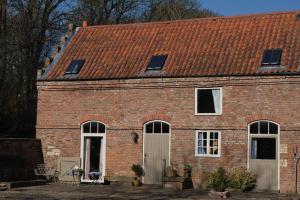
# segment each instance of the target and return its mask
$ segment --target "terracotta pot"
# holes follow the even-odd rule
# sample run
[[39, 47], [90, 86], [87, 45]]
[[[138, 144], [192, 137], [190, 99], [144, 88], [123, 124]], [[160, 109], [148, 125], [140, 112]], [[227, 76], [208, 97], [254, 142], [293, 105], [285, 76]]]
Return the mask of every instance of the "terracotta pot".
[[135, 178], [132, 182], [132, 186], [137, 187], [141, 186], [142, 185], [141, 180], [140, 180], [137, 178]]

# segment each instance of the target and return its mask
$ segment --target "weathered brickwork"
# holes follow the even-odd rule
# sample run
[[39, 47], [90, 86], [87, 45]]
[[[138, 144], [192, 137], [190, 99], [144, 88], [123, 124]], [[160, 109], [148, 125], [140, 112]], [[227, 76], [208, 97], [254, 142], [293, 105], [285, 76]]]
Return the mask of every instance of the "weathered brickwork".
[[[171, 124], [171, 163], [175, 165], [181, 174], [184, 161], [193, 166], [193, 178], [195, 186], [204, 187], [206, 173], [218, 166], [222, 166], [230, 170], [238, 166], [247, 166], [248, 123], [258, 120], [271, 120], [280, 124], [280, 140], [281, 146], [280, 153], [280, 191], [285, 192], [292, 192], [295, 186], [294, 173], [293, 148], [297, 146], [300, 153], [300, 102], [300, 77], [272, 76], [246, 77], [178, 78], [161, 78], [121, 80], [46, 82], [39, 82], [37, 131], [37, 135], [42, 141], [44, 157], [49, 164], [56, 166], [58, 157], [80, 157], [80, 126], [84, 121], [97, 120], [105, 123], [107, 129], [106, 134], [106, 176], [133, 176], [130, 167], [133, 163], [143, 163], [143, 124], [148, 121], [157, 119], [166, 121]], [[195, 115], [195, 87], [218, 87], [222, 87], [223, 95], [223, 110], [222, 115], [214, 116], [201, 116]], [[221, 156], [217, 158], [207, 158], [195, 156], [195, 138], [196, 130], [217, 130], [221, 132]], [[132, 143], [130, 134], [133, 130], [139, 134], [139, 139], [137, 144]]]

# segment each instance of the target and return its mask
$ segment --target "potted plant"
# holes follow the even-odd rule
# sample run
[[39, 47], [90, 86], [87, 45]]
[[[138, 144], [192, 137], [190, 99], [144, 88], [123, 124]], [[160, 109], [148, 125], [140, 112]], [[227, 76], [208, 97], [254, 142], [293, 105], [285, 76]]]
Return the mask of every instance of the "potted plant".
[[142, 185], [141, 178], [141, 177], [145, 175], [144, 171], [141, 165], [139, 164], [133, 164], [131, 168], [132, 170], [135, 174], [134, 181], [133, 179], [132, 186], [133, 186], [137, 187]]
[[184, 166], [184, 177], [187, 178], [191, 178], [191, 174], [192, 168], [189, 164], [185, 163]]
[[210, 191], [208, 196], [225, 198], [230, 196], [230, 193], [227, 191], [225, 191], [228, 182], [228, 178], [225, 171], [222, 167], [220, 167], [208, 174], [207, 186], [212, 190]]
[[256, 174], [253, 172], [247, 170], [247, 168], [243, 167], [238, 167], [234, 169], [233, 169], [229, 175], [228, 178], [228, 185], [230, 189], [234, 191], [234, 190], [249, 191], [253, 189], [256, 185]]

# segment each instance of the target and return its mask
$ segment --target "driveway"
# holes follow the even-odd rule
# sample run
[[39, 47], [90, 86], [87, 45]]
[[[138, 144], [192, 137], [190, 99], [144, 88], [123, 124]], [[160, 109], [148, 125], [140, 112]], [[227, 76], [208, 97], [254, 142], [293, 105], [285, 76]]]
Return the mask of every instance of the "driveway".
[[[0, 192], [0, 199], [27, 200], [36, 199], [40, 200], [67, 199], [83, 200], [84, 199], [116, 199], [121, 200], [136, 199], [160, 200], [169, 199], [184, 199], [188, 200], [197, 199], [212, 199], [207, 196], [207, 192], [196, 189], [187, 190], [181, 191], [176, 191], [169, 189], [163, 189], [157, 186], [144, 186], [137, 188], [127, 185], [115, 183], [110, 185], [80, 185], [80, 186], [68, 184], [63, 184], [59, 183], [57, 184], [51, 184], [40, 186], [28, 187], [20, 188], [16, 188], [10, 191], [4, 191]], [[285, 196], [273, 193], [256, 193], [252, 192], [244, 193], [237, 193], [232, 193], [232, 197], [229, 199], [249, 199], [247, 200], [256, 199], [268, 200], [275, 199], [292, 199]]]

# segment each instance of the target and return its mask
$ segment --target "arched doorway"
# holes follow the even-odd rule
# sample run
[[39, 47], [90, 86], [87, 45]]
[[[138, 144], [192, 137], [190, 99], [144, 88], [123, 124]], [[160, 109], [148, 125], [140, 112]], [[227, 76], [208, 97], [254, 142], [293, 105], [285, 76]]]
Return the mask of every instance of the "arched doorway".
[[171, 131], [170, 124], [166, 122], [158, 120], [154, 120], [144, 124], [143, 132], [143, 136], [144, 140], [143, 139], [144, 165], [145, 174], [144, 181], [145, 184], [161, 184], [161, 180], [163, 172], [163, 168], [170, 165], [170, 135]]
[[81, 166], [83, 170], [82, 182], [104, 182], [105, 170], [105, 162], [106, 140], [106, 135], [105, 137], [106, 130], [106, 126], [102, 123], [95, 121], [89, 121], [81, 125]]
[[256, 173], [257, 177], [257, 184], [256, 188], [259, 190], [279, 190], [279, 155], [279, 147], [280, 143], [279, 138], [280, 129], [279, 124], [275, 123], [271, 121], [262, 120], [253, 122], [248, 125], [248, 161], [248, 168]]

